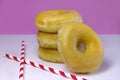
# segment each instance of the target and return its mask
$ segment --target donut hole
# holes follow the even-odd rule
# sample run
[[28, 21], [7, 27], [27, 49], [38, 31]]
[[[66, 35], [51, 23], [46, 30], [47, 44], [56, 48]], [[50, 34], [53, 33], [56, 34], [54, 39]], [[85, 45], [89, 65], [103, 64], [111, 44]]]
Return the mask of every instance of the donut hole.
[[85, 52], [86, 50], [86, 46], [84, 42], [81, 42], [77, 43], [77, 49], [81, 52]]
[[63, 10], [59, 10], [61, 11], [54, 11], [54, 14], [53, 12], [50, 14], [54, 15], [58, 15], [67, 13], [69, 11]]
[[46, 23], [43, 21], [39, 21], [40, 24], [43, 25]]
[[59, 14], [64, 14], [69, 12], [65, 10], [64, 11], [60, 11]]

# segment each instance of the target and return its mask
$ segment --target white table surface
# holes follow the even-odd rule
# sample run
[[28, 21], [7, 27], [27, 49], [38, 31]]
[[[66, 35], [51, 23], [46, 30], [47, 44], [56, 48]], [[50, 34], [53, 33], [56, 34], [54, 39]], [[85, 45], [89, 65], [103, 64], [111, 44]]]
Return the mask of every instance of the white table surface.
[[[0, 80], [18, 80], [19, 68], [19, 62], [18, 62], [11, 60], [8, 59], [3, 56], [6, 53], [10, 53], [12, 55], [16, 55], [14, 56], [20, 57], [21, 40], [25, 40], [26, 44], [26, 48], [25, 57], [27, 60], [31, 60], [37, 63], [40, 63], [46, 66], [52, 67], [57, 70], [62, 70], [69, 73], [71, 72], [66, 68], [67, 67], [63, 64], [58, 64], [54, 63], [46, 62], [38, 58], [37, 53], [38, 48], [38, 44], [36, 39], [36, 35], [0, 35]], [[100, 35], [100, 37], [104, 45], [104, 61], [100, 69], [93, 73], [89, 74], [82, 74], [76, 76], [80, 77], [82, 77], [80, 76], [87, 78], [89, 80], [120, 80], [120, 35]], [[24, 76], [25, 76], [24, 80], [70, 80], [68, 79], [58, 75], [53, 74], [49, 72], [41, 70], [37, 68], [32, 67], [28, 65], [25, 65], [25, 71]]]

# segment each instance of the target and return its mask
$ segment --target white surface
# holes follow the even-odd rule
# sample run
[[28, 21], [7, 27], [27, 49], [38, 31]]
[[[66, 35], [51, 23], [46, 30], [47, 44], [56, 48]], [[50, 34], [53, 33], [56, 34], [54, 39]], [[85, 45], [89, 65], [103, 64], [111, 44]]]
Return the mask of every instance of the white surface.
[[[21, 40], [25, 40], [26, 44], [26, 49], [25, 53], [26, 53], [25, 57], [27, 60], [31, 60], [37, 63], [40, 63], [45, 65], [48, 66], [52, 67], [58, 70], [62, 70], [69, 73], [71, 72], [66, 68], [67, 67], [63, 64], [57, 64], [43, 61], [40, 59], [39, 59], [37, 55], [38, 45], [36, 38], [36, 35], [0, 35], [0, 80], [18, 80], [19, 68], [19, 63], [15, 61], [8, 59], [2, 56], [6, 53], [10, 53], [12, 55], [16, 55], [14, 56], [20, 57]], [[120, 80], [120, 35], [100, 35], [100, 37], [104, 45], [104, 52], [105, 56], [104, 57], [104, 61], [101, 67], [98, 71], [95, 72], [90, 74], [86, 74], [82, 75], [82, 74], [76, 76], [81, 77], [81, 76], [87, 78], [89, 80]], [[41, 70], [37, 68], [32, 67], [28, 65], [25, 65], [25, 75], [24, 73], [25, 79], [23, 80], [70, 80], [68, 79], [67, 79], [58, 75], [53, 74], [49, 72]]]

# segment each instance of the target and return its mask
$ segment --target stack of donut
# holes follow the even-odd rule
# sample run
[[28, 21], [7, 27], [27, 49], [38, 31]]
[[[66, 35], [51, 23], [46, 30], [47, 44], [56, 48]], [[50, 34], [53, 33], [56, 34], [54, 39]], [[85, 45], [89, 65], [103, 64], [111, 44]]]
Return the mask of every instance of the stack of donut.
[[103, 48], [102, 43], [95, 31], [90, 27], [84, 23], [83, 24], [82, 19], [80, 15], [77, 11], [71, 10], [46, 10], [37, 14], [35, 22], [35, 24], [38, 30], [37, 38], [40, 46], [38, 52], [38, 56], [42, 59], [46, 61], [60, 63], [65, 63], [68, 68], [73, 72], [80, 73], [87, 73], [92, 72], [98, 69], [102, 63], [103, 59]]
[[61, 57], [59, 52], [58, 51], [58, 44], [57, 46], [58, 40], [57, 42], [58, 38], [58, 32], [63, 24], [69, 22], [75, 21], [78, 22], [82, 22], [82, 19], [79, 13], [75, 11], [71, 10], [47, 10], [43, 11], [37, 14], [35, 24], [38, 30], [38, 32], [37, 36], [38, 42], [40, 46], [38, 52], [38, 56], [42, 59], [47, 61], [59, 63], [63, 63], [63, 61]]

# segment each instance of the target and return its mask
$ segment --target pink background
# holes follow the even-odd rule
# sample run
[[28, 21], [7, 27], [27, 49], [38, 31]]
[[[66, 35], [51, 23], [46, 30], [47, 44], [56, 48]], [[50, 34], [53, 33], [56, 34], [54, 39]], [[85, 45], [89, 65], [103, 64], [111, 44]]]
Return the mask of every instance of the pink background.
[[92, 27], [98, 34], [120, 34], [120, 0], [0, 0], [0, 34], [36, 34], [37, 32], [37, 30], [34, 24], [35, 16], [38, 12], [47, 9], [73, 9], [79, 11], [81, 14], [85, 23]]

